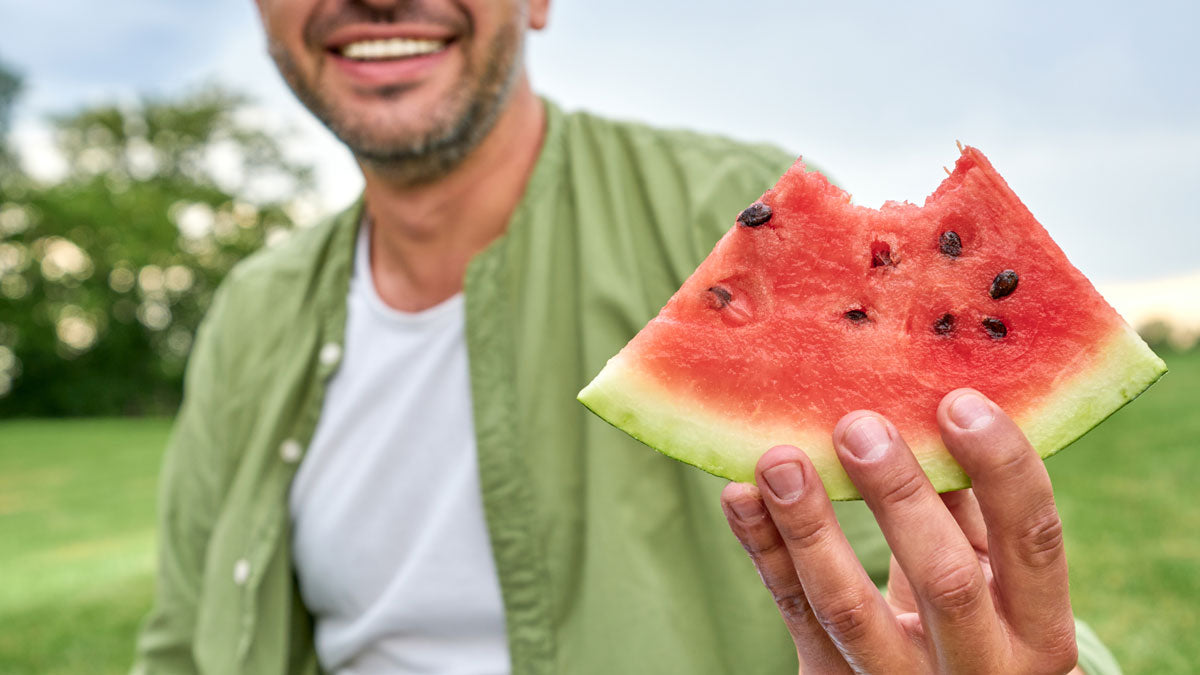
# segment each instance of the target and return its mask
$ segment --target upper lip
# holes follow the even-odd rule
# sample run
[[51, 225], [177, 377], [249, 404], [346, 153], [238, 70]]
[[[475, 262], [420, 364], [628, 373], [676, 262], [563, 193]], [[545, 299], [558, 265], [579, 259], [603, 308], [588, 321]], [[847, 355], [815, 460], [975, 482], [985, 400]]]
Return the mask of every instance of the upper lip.
[[334, 31], [325, 39], [325, 48], [335, 50], [339, 50], [352, 43], [366, 41], [394, 39], [432, 40], [448, 42], [454, 38], [455, 34], [444, 28], [426, 25], [387, 24], [385, 25], [365, 25], [347, 26]]

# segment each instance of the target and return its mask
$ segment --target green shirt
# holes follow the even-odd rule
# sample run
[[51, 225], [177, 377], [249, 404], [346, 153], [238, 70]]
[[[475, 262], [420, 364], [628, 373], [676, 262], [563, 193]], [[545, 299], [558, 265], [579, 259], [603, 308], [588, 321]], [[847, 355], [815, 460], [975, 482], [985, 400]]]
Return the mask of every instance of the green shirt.
[[[660, 130], [563, 112], [548, 103], [546, 137], [532, 177], [505, 234], [470, 261], [465, 282], [467, 337], [481, 489], [503, 599], [513, 673], [796, 673], [795, 650], [769, 595], [723, 519], [718, 497], [723, 481], [657, 454], [595, 417], [574, 399], [577, 392], [661, 307], [743, 209], [778, 179], [794, 158], [776, 149], [686, 132]], [[359, 205], [331, 220], [242, 262], [223, 284], [201, 329], [188, 368], [184, 401], [165, 459], [160, 498], [158, 587], [155, 605], [140, 634], [135, 673], [317, 673], [311, 617], [302, 605], [292, 566], [287, 490], [321, 411], [325, 384], [340, 360]], [[837, 506], [845, 529], [869, 572], [882, 584], [887, 568], [887, 549], [867, 509], [856, 503]]]

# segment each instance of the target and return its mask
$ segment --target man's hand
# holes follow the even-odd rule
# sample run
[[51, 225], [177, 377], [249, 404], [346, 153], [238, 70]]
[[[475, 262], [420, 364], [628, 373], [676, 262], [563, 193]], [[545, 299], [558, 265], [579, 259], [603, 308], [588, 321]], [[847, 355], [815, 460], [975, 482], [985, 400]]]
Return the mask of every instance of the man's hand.
[[1045, 467], [1018, 427], [994, 404], [975, 391], [963, 389], [946, 395], [936, 415], [945, 445], [974, 482], [973, 489], [938, 496], [895, 426], [875, 413], [860, 410], [843, 417], [832, 432], [839, 459], [878, 521], [893, 553], [887, 600], [880, 594], [856, 558], [836, 520], [829, 499], [807, 456], [792, 446], [774, 447], [759, 460], [756, 470], [757, 486], [731, 482], [721, 497], [732, 530], [750, 554], [795, 640], [802, 673], [864, 672], [869, 673], [1066, 673], [1076, 664], [1077, 652], [1060, 520]]

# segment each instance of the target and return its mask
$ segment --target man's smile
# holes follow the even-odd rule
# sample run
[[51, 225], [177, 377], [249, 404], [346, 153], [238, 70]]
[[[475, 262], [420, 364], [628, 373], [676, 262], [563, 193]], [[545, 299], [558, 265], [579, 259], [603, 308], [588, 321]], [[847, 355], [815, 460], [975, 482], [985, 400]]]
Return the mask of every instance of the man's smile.
[[353, 25], [334, 31], [322, 44], [326, 52], [339, 67], [339, 71], [357, 86], [376, 87], [408, 86], [429, 77], [435, 68], [459, 41], [457, 34], [442, 27], [419, 24], [391, 24], [387, 25]]
[[372, 61], [401, 59], [436, 53], [445, 49], [450, 42], [440, 40], [392, 38], [384, 39], [355, 41], [336, 49], [334, 53], [339, 53], [342, 57], [357, 61]]

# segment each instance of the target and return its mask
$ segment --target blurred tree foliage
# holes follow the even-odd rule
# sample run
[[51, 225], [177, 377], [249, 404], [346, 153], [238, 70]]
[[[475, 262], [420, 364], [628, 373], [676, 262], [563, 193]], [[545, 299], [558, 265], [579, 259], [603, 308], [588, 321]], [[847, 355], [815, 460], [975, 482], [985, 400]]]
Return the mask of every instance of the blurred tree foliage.
[[1137, 331], [1144, 341], [1153, 349], [1158, 352], [1168, 351], [1185, 352], [1194, 349], [1200, 349], [1200, 330], [1194, 325], [1189, 326], [1170, 322], [1162, 318], [1157, 318], [1145, 322], [1137, 326]]
[[[15, 165], [7, 147], [6, 141], [10, 123], [12, 108], [21, 89], [21, 80], [15, 73], [6, 68], [4, 64], [0, 61], [0, 181], [4, 180], [4, 175], [15, 171]], [[3, 190], [3, 186], [0, 182], [0, 190]], [[0, 198], [4, 194], [0, 192]]]
[[170, 413], [178, 405], [184, 365], [195, 330], [220, 280], [240, 258], [292, 230], [291, 209], [312, 198], [312, 171], [284, 156], [278, 136], [263, 130], [247, 100], [218, 88], [207, 88], [175, 99], [147, 99], [131, 105], [102, 105], [52, 119], [57, 149], [68, 167], [61, 179], [47, 185], [19, 176], [0, 184], [0, 417]]

